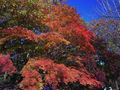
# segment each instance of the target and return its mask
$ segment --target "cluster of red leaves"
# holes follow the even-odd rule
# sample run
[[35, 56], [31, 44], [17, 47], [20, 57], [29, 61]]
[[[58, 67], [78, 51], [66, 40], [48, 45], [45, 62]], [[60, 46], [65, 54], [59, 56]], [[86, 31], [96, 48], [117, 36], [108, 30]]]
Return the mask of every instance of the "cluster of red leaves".
[[1, 31], [7, 36], [9, 36], [14, 37], [12, 36], [17, 37], [23, 37], [30, 40], [35, 40], [35, 42], [38, 38], [38, 36], [31, 31], [27, 29], [22, 27], [14, 26], [15, 27], [5, 29]]
[[19, 85], [21, 89], [26, 90], [39, 90], [39, 84], [42, 83], [41, 77], [39, 73], [40, 72], [38, 72], [35, 70], [25, 70], [27, 71], [23, 71], [22, 74], [24, 78]]
[[19, 37], [25, 38], [29, 40], [31, 40], [37, 42], [42, 40], [43, 41], [47, 41], [49, 45], [49, 41], [51, 44], [51, 42], [58, 43], [62, 43], [60, 42], [67, 44], [71, 43], [70, 42], [66, 40], [65, 40], [63, 36], [55, 32], [41, 33], [43, 34], [38, 35], [33, 32], [32, 31], [22, 27], [16, 26], [15, 27], [2, 30], [2, 31], [7, 37], [10, 36], [11, 38], [13, 37], [17, 37], [21, 38]]
[[5, 72], [9, 74], [15, 73], [16, 72], [16, 68], [14, 66], [12, 62], [9, 58], [9, 55], [4, 56], [4, 55], [1, 54], [0, 57], [0, 74], [5, 73]]
[[[46, 22], [44, 23], [50, 26], [51, 27], [56, 29], [53, 30], [57, 30], [60, 26], [63, 26], [72, 22], [73, 22], [77, 23], [82, 24], [82, 20], [80, 20], [78, 13], [77, 15], [75, 9], [66, 5], [59, 5], [55, 6], [51, 7], [51, 8], [50, 12], [47, 12], [46, 14], [47, 18], [44, 19], [43, 23]], [[51, 23], [52, 24], [49, 23], [50, 21]], [[56, 26], [58, 27], [53, 27]]]
[[92, 45], [91, 46], [91, 42], [93, 42], [93, 40], [94, 36], [92, 32], [88, 31], [84, 25], [83, 24], [82, 20], [80, 20], [79, 16], [74, 9], [66, 5], [59, 5], [54, 7], [52, 7], [51, 12], [49, 12], [46, 18], [47, 19], [44, 19], [43, 23], [48, 26], [52, 28], [52, 30], [56, 31], [64, 36], [65, 38], [66, 39], [71, 42], [73, 42], [71, 43], [77, 45], [81, 46], [81, 49], [88, 52], [93, 52], [95, 51]]
[[[98, 87], [101, 86], [100, 82], [99, 82], [94, 79], [84, 70], [77, 70], [73, 68], [67, 67], [63, 64], [57, 64], [53, 62], [54, 61], [49, 59], [43, 58], [39, 58], [41, 59], [35, 59], [37, 60], [33, 59], [29, 60], [29, 61], [25, 67], [24, 67], [22, 71], [22, 76], [23, 74], [24, 78], [22, 82], [19, 84], [25, 87], [27, 85], [25, 84], [29, 84], [30, 83], [29, 79], [25, 79], [28, 78], [31, 76], [31, 72], [33, 71], [37, 73], [40, 70], [38, 69], [42, 69], [45, 73], [46, 71], [45, 78], [45, 82], [46, 84], [50, 84], [52, 86], [53, 90], [57, 90], [56, 89], [60, 82], [67, 84], [70, 82], [73, 83], [78, 81], [78, 83], [79, 81], [81, 85], [89, 85], [94, 87]], [[38, 74], [36, 77], [39, 76]], [[26, 82], [26, 83], [22, 83], [25, 82]], [[25, 89], [28, 90], [30, 89]], [[39, 81], [38, 82], [39, 84]]]

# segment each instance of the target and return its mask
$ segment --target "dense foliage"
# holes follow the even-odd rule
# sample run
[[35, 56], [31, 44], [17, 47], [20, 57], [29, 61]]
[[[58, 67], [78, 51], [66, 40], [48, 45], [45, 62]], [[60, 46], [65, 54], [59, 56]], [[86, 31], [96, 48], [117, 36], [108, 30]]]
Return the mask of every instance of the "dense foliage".
[[[95, 35], [84, 26], [84, 22], [80, 18], [80, 16], [76, 13], [75, 9], [67, 5], [61, 4], [62, 0], [45, 0], [47, 1], [39, 0], [17, 0], [19, 1], [13, 0], [0, 0], [0, 17], [1, 21], [0, 26], [0, 53], [2, 53], [0, 56], [0, 77], [5, 80], [1, 80], [0, 88], [6, 89], [6, 87], [19, 90], [19, 88], [25, 90], [41, 90], [49, 87], [55, 90], [82, 90], [86, 89], [91, 90], [96, 90], [102, 86], [105, 79], [105, 73], [97, 67], [95, 59], [96, 51], [93, 45], [96, 38]], [[3, 55], [10, 55], [8, 57]]]
[[[120, 41], [119, 43], [120, 39], [120, 28], [119, 30], [120, 25], [120, 21], [112, 20], [100, 19], [102, 20], [97, 20], [92, 22], [89, 27], [96, 35], [97, 37], [94, 43], [94, 46], [96, 49], [98, 67], [99, 65], [100, 67], [105, 73], [106, 79], [107, 79], [105, 83], [108, 85], [111, 85], [112, 87], [116, 87], [116, 89], [118, 90], [118, 85], [119, 81], [120, 73], [119, 74], [120, 70]], [[116, 82], [117, 82], [118, 82], [117, 84]], [[114, 85], [116, 84], [116, 86]]]
[[[6, 53], [10, 53], [11, 55], [12, 60], [16, 67], [17, 67], [18, 71], [22, 71], [21, 73], [24, 78], [21, 82], [19, 86], [27, 90], [32, 86], [30, 84], [29, 86], [29, 79], [32, 80], [31, 75], [29, 78], [28, 74], [24, 74], [24, 72], [29, 72], [29, 69], [32, 73], [31, 69], [32, 70], [39, 74], [39, 80], [41, 79], [41, 83], [44, 81], [45, 85], [46, 84], [52, 85], [52, 83], [49, 83], [46, 78], [45, 81], [40, 78], [40, 73], [39, 70], [43, 70], [43, 71], [50, 72], [50, 76], [46, 73], [45, 72], [45, 76], [51, 79], [51, 74], [52, 74], [56, 77], [51, 81], [57, 82], [56, 85], [53, 84], [53, 89], [57, 88], [58, 84], [57, 83], [65, 83], [66, 85], [69, 83], [71, 83], [79, 81], [80, 84], [83, 85], [87, 86], [88, 85], [91, 87], [97, 87], [101, 86], [100, 82], [96, 80], [95, 79], [95, 75], [90, 73], [87, 69], [86, 67], [88, 66], [86, 62], [85, 64], [85, 59], [87, 62], [87, 56], [80, 54], [80, 47], [76, 46], [73, 46], [70, 41], [68, 41], [62, 36], [59, 33], [51, 31], [51, 32], [44, 33], [39, 35], [35, 34], [31, 31], [21, 27], [12, 27], [14, 28], [10, 28], [2, 30], [2, 32], [1, 32], [4, 37], [8, 37], [4, 43], [6, 44], [1, 45], [1, 52]], [[59, 74], [65, 76], [63, 75], [67, 75], [64, 81], [64, 77], [60, 77], [60, 79], [63, 79], [63, 81], [59, 81], [59, 77], [57, 77]], [[50, 58], [53, 60], [42, 59], [38, 60], [36, 59], [40, 57], [45, 57]], [[23, 81], [24, 83], [24, 79], [26, 83], [28, 81], [28, 88], [24, 88], [24, 84], [22, 84]], [[35, 62], [34, 60], [31, 64], [31, 60], [28, 59], [31, 58], [35, 58]], [[37, 80], [35, 85], [38, 85], [40, 81], [38, 81]], [[19, 38], [21, 39], [19, 44], [19, 42], [18, 42]], [[9, 43], [14, 44], [12, 45], [8, 45]], [[19, 60], [20, 58], [20, 62], [15, 60]], [[90, 62], [95, 64], [96, 63], [88, 61]], [[35, 69], [34, 69], [36, 66], [38, 68]], [[90, 79], [86, 81], [85, 80], [85, 79]], [[46, 68], [41, 68], [43, 67], [48, 67]], [[66, 81], [67, 77], [69, 79]], [[35, 86], [35, 88], [39, 88], [36, 86]], [[61, 71], [58, 70], [61, 68]], [[37, 63], [38, 65], [38, 67], [36, 65]], [[34, 61], [35, 63], [35, 64], [33, 63]], [[38, 70], [36, 70], [36, 69], [40, 69]], [[70, 72], [69, 73], [69, 74], [66, 73]], [[75, 75], [72, 74], [75, 73]], [[55, 62], [56, 64], [53, 63]], [[26, 67], [31, 67], [29, 68]], [[31, 46], [30, 44], [31, 42]], [[65, 71], [64, 69], [65, 67]], [[62, 70], [63, 68], [63, 72]], [[71, 71], [71, 75], [70, 73]], [[54, 74], [55, 72], [55, 76]]]

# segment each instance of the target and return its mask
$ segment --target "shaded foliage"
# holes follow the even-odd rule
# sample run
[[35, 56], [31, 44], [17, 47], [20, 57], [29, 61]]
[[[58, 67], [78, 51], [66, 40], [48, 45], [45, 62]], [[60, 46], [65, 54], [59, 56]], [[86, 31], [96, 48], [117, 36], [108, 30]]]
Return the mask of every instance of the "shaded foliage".
[[[104, 82], [109, 85], [110, 83], [114, 88], [115, 86], [115, 82], [119, 80], [118, 79], [120, 75], [120, 47], [119, 48], [120, 44], [119, 42], [120, 38], [120, 31], [119, 26], [120, 28], [120, 22], [115, 20], [111, 20], [101, 19], [102, 20], [94, 21], [91, 23], [89, 28], [96, 34], [97, 38], [95, 40], [94, 45], [96, 49], [97, 55], [96, 54], [97, 58], [97, 64], [105, 73], [106, 79], [108, 79]], [[116, 89], [118, 89], [117, 86]]]

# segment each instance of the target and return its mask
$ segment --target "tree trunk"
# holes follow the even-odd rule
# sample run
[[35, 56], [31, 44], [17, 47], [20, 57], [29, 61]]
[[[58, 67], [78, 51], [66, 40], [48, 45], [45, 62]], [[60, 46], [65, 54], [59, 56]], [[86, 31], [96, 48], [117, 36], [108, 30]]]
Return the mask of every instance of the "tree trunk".
[[116, 90], [119, 90], [119, 88], [117, 80], [115, 82]]

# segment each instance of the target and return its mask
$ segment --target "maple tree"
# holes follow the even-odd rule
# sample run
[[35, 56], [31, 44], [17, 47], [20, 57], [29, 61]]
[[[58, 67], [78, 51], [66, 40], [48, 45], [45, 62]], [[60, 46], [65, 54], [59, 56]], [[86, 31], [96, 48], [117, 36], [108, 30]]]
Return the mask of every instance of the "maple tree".
[[[93, 73], [95, 73], [99, 72], [101, 70], [97, 70], [96, 61], [94, 60], [94, 56], [95, 50], [93, 46], [92, 45], [93, 42], [96, 37], [95, 36], [92, 32], [87, 30], [88, 29], [84, 26], [84, 22], [80, 18], [78, 14], [77, 15], [75, 9], [66, 5], [59, 5], [57, 6], [52, 8], [50, 12], [48, 12], [47, 16], [46, 14], [46, 18], [43, 21], [44, 24], [52, 28], [50, 29], [54, 31], [55, 31], [63, 35], [66, 40], [70, 41], [72, 45], [76, 45], [78, 48], [79, 54], [77, 51], [77, 55], [79, 55], [84, 58], [83, 63], [86, 65], [87, 69]], [[101, 75], [106, 76], [102, 74], [102, 73], [101, 71]], [[102, 80], [105, 80], [105, 78], [103, 77], [104, 79]], [[93, 64], [90, 64], [91, 63]]]
[[[92, 77], [88, 75], [85, 74], [88, 73], [84, 70], [77, 70], [70, 68], [67, 67], [63, 64], [55, 64], [52, 60], [44, 58], [39, 58], [41, 59], [33, 59], [29, 60], [29, 61], [25, 67], [23, 68], [22, 73], [25, 78], [23, 80], [20, 84], [21, 87], [26, 89], [27, 90], [31, 87], [39, 88], [39, 83], [43, 82], [44, 80], [44, 83], [50, 84], [52, 86], [53, 90], [56, 90], [58, 86], [59, 83], [63, 83], [67, 84], [71, 82], [74, 83], [72, 82], [77, 82], [77, 81], [81, 83], [79, 84], [85, 85], [89, 85], [93, 86], [98, 84], [99, 87], [100, 83], [97, 81], [93, 79], [90, 78]], [[40, 75], [39, 73], [42, 69], [43, 74]], [[39, 78], [34, 80], [30, 80], [33, 78]], [[86, 81], [85, 79], [92, 79], [90, 81], [88, 80]], [[40, 77], [43, 77], [43, 80], [40, 79]], [[36, 74], [31, 74], [33, 72]], [[27, 89], [26, 87], [27, 84]], [[35, 81], [36, 80], [38, 81]]]
[[87, 29], [83, 24], [82, 20], [80, 19], [78, 13], [77, 15], [74, 9], [75, 8], [70, 7], [66, 5], [59, 5], [55, 7], [53, 6], [51, 10], [49, 10], [51, 11], [47, 13], [46, 17], [43, 21], [43, 23], [51, 28], [52, 28], [53, 31], [56, 31], [64, 36], [64, 38], [76, 45], [78, 45], [82, 48], [80, 49], [88, 52], [94, 52], [94, 49], [91, 44], [93, 42], [94, 34], [87, 30]]
[[[97, 68], [95, 60], [94, 61], [95, 50], [92, 44], [93, 44], [95, 37], [95, 36], [92, 32], [87, 30], [79, 16], [76, 12], [75, 9], [66, 5], [61, 4], [53, 5], [52, 3], [50, 10], [45, 8], [44, 7], [43, 15], [44, 13], [44, 17], [43, 19], [35, 17], [34, 14], [32, 20], [35, 18], [39, 21], [40, 19], [40, 22], [35, 21], [35, 23], [31, 22], [27, 23], [29, 22], [22, 23], [20, 23], [24, 25], [17, 25], [19, 24], [5, 26], [5, 28], [1, 30], [0, 31], [0, 52], [4, 54], [9, 54], [11, 59], [11, 60], [16, 68], [18, 73], [21, 77], [19, 81], [17, 81], [17, 84], [21, 89], [26, 90], [37, 90], [42, 89], [47, 87], [47, 85], [51, 87], [53, 90], [60, 89], [74, 89], [77, 87], [81, 90], [84, 88], [88, 88], [92, 90], [96, 88], [98, 88], [102, 86], [102, 82], [100, 81], [100, 77], [98, 78], [98, 74], [103, 72]], [[35, 26], [33, 25], [36, 24], [37, 23], [39, 27], [42, 26], [38, 33]], [[33, 28], [29, 28], [25, 23], [29, 24], [30, 23], [36, 31], [36, 33], [33, 29]], [[15, 80], [19, 78], [17, 75], [13, 81]], [[30, 16], [29, 18], [28, 16], [28, 20], [30, 20]], [[19, 18], [21, 20], [25, 19], [23, 17], [23, 19]], [[41, 6], [39, 10], [41, 11]], [[14, 19], [18, 21], [20, 20], [16, 19]]]
[[[72, 68], [72, 67], [78, 69], [78, 70], [73, 69], [73, 72], [70, 73], [76, 73], [77, 76], [77, 71], [79, 74], [78, 74], [79, 78], [78, 81], [79, 81], [81, 85], [85, 85], [96, 86], [94, 87], [102, 85], [99, 83], [101, 82], [96, 81], [94, 75], [92, 76], [87, 70], [81, 62], [82, 62], [81, 59], [72, 60], [72, 57], [76, 58], [77, 52], [79, 53], [79, 47], [74, 46], [70, 45], [70, 42], [66, 40], [65, 40], [63, 36], [59, 35], [59, 33], [51, 32], [45, 33], [38, 35], [31, 31], [21, 27], [12, 27], [14, 28], [10, 28], [3, 30], [2, 31], [4, 37], [8, 36], [11, 37], [4, 42], [5, 43], [9, 41], [9, 40], [13, 40], [13, 38], [15, 39], [19, 38], [23, 38], [29, 41], [31, 41], [30, 43], [36, 44], [35, 45], [33, 49], [27, 46], [28, 45], [22, 46], [20, 43], [17, 48], [15, 45], [13, 49], [11, 49], [13, 46], [8, 47], [4, 44], [2, 48], [2, 51], [6, 51], [6, 53], [11, 53], [15, 52], [18, 47], [24, 50], [20, 52], [18, 51], [17, 50], [17, 54], [23, 53], [25, 51], [27, 54], [28, 58], [32, 57], [36, 57], [36, 54], [38, 58], [40, 56], [45, 57], [51, 58], [57, 63], [62, 63], [60, 64], [64, 63]], [[42, 46], [43, 47], [39, 48], [41, 44], [37, 44], [41, 42], [41, 41], [45, 41]], [[31, 66], [30, 62], [29, 64], [30, 59], [27, 63], [26, 61], [27, 64], [24, 64], [26, 68], [26, 66]], [[57, 52], [57, 55], [59, 55], [59, 56], [53, 55], [55, 54], [51, 54], [52, 56], [51, 55], [50, 57], [50, 52], [55, 53]], [[55, 64], [51, 70], [55, 71], [54, 70], [54, 68], [58, 66], [60, 65], [58, 64], [57, 66]], [[70, 82], [75, 82], [78, 80], [76, 79], [72, 79], [74, 80], [72, 81], [67, 81]], [[45, 62], [47, 64], [48, 61], [44, 61], [44, 59], [39, 63]], [[88, 80], [84, 82], [85, 77], [87, 79], [89, 78], [90, 81], [88, 81]], [[66, 71], [68, 67], [62, 66], [59, 67], [64, 68], [66, 68]], [[66, 52], [62, 52], [67, 48], [68, 46], [68, 49], [66, 49]], [[76, 78], [73, 76], [71, 74], [71, 78], [74, 78]], [[76, 64], [71, 64], [71, 62], [73, 62]], [[82, 79], [81, 75], [83, 74], [83, 79]], [[51, 48], [53, 48], [56, 47], [56, 50]], [[39, 84], [39, 81], [35, 81], [36, 83], [38, 82]], [[20, 64], [21, 63], [17, 63], [16, 65]], [[35, 52], [38, 50], [40, 52]], [[44, 65], [46, 64], [42, 64], [40, 65]], [[24, 69], [22, 69], [23, 71], [24, 73]], [[17, 59], [20, 57], [15, 58]], [[68, 76], [66, 77], [69, 77], [69, 73]], [[65, 48], [63, 47], [64, 45], [65, 47]], [[66, 56], [64, 55], [65, 53], [66, 55]], [[81, 68], [81, 69], [79, 68], [80, 66]], [[24, 77], [25, 79], [26, 81], [26, 78]], [[36, 85], [35, 88], [37, 88]], [[79, 55], [78, 57], [80, 58]], [[34, 63], [33, 66], [34, 68]], [[93, 79], [91, 78], [94, 77]], [[32, 79], [31, 77], [30, 80]], [[23, 81], [24, 83], [24, 78]], [[78, 51], [77, 49], [78, 47]], [[33, 54], [34, 52], [34, 56]], [[29, 53], [29, 57], [28, 55]], [[71, 55], [71, 59], [70, 57]], [[38, 73], [37, 71], [36, 73]], [[24, 74], [22, 75], [24, 76]], [[80, 78], [81, 76], [81, 80]], [[30, 88], [29, 86], [28, 88]], [[15, 44], [16, 46], [16, 43]], [[42, 48], [44, 49], [41, 49]], [[36, 61], [37, 63], [37, 60]], [[26, 72], [26, 69], [25, 70]], [[29, 79], [28, 80], [29, 82]], [[79, 75], [80, 74], [80, 76]]]

